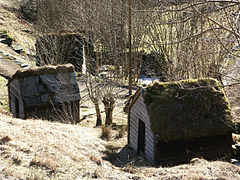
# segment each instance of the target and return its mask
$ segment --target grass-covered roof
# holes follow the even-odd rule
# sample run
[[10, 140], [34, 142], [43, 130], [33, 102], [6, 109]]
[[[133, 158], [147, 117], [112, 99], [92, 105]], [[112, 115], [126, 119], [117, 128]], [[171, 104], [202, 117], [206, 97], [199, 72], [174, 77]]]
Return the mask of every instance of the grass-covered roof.
[[192, 79], [173, 82], [155, 82], [143, 90], [143, 97], [147, 107], [152, 131], [158, 134], [160, 139], [166, 141], [170, 141], [183, 139], [187, 140], [204, 136], [210, 136], [232, 132], [234, 127], [234, 124], [232, 120], [231, 110], [223, 89], [217, 80], [210, 78], [194, 80]]
[[34, 106], [53, 103], [60, 103], [80, 100], [80, 96], [78, 84], [74, 73], [74, 69], [73, 65], [69, 64], [53, 66], [44, 66], [39, 68], [35, 68], [23, 70], [18, 70], [13, 77], [19, 78], [18, 85], [18, 90], [22, 99], [24, 103], [25, 107], [30, 106]]
[[36, 68], [25, 69], [21, 69], [16, 72], [13, 77], [22, 77], [33, 76], [37, 76], [47, 74], [54, 74], [63, 73], [74, 72], [74, 66], [71, 64], [65, 64], [63, 65], [53, 66], [47, 65], [49, 66], [44, 66]]

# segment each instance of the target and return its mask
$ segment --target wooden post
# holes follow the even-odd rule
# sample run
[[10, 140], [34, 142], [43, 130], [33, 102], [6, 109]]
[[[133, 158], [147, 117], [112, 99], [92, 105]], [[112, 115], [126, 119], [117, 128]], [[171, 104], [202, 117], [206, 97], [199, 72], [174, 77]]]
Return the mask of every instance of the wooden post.
[[130, 109], [128, 112], [128, 120], [127, 127], [128, 129], [127, 128], [128, 133], [127, 140], [128, 145], [130, 145]]
[[131, 43], [132, 39], [131, 38], [131, 0], [128, 0], [128, 30], [129, 46], [129, 60], [128, 65], [129, 63], [128, 69], [129, 73], [128, 71], [129, 81], [129, 96], [132, 95], [132, 67], [131, 69], [132, 64], [132, 60]]

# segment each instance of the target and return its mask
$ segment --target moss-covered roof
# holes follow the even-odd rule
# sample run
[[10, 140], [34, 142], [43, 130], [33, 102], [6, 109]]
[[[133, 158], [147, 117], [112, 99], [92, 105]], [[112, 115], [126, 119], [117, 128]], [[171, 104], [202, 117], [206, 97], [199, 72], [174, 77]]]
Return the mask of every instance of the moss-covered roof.
[[44, 66], [36, 68], [24, 69], [20, 69], [14, 74], [13, 78], [18, 77], [36, 76], [47, 74], [52, 74], [63, 73], [74, 72], [74, 66], [71, 64], [66, 64], [62, 65], [54, 66], [47, 65], [49, 66]]
[[[47, 66], [38, 68], [23, 70], [19, 70], [14, 74], [13, 80], [15, 77], [18, 81], [18, 86], [14, 88], [18, 88], [18, 92], [20, 93], [20, 97], [24, 103], [24, 107], [33, 106], [54, 103], [60, 103], [80, 100], [80, 96], [78, 84], [75, 76], [74, 69], [73, 65], [69, 64], [64, 65], [54, 66]], [[12, 88], [10, 80], [9, 82], [10, 88]]]
[[174, 82], [155, 82], [143, 90], [143, 97], [147, 107], [152, 131], [158, 134], [159, 138], [165, 141], [170, 141], [183, 139], [187, 140], [204, 136], [210, 136], [232, 132], [234, 127], [234, 124], [232, 120], [231, 110], [223, 89], [220, 83], [216, 79], [209, 78], [196, 80], [191, 79]]

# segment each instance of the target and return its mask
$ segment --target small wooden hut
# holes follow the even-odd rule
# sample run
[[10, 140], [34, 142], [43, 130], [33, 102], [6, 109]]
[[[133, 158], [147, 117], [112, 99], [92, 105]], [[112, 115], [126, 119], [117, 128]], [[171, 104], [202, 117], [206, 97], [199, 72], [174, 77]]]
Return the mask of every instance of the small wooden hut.
[[151, 162], [157, 165], [174, 165], [187, 162], [195, 157], [201, 157], [210, 160], [221, 158], [231, 158], [232, 137], [232, 133], [234, 129], [234, 124], [232, 120], [231, 110], [223, 89], [218, 81], [209, 77], [208, 79], [192, 80], [187, 80], [175, 82], [156, 82], [145, 88], [139, 88], [126, 106], [124, 111], [128, 113], [128, 144], [139, 154], [143, 156]]
[[32, 118], [39, 118], [53, 120], [57, 120], [65, 122], [72, 122], [76, 123], [79, 122], [79, 105], [80, 97], [79, 88], [75, 76], [74, 67], [70, 63], [65, 65], [53, 66], [46, 66], [38, 68], [23, 70], [18, 70], [8, 82], [9, 100], [10, 111], [13, 115], [15, 117], [23, 119]]

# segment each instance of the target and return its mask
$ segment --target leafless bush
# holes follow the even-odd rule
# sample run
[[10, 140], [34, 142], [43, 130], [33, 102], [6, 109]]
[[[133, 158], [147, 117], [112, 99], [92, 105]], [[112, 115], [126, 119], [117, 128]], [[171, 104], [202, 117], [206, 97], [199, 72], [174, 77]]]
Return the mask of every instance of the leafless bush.
[[18, 8], [19, 6], [19, 10], [22, 15], [24, 19], [32, 23], [35, 23], [37, 19], [37, 10], [36, 6], [37, 0], [15, 0], [14, 3], [15, 3]]
[[104, 125], [102, 128], [102, 131], [101, 138], [109, 140], [110, 138], [111, 140], [112, 135], [112, 131], [110, 126], [105, 127]]
[[[101, 116], [98, 103], [103, 102], [105, 108], [106, 118], [106, 124], [111, 124], [117, 87], [127, 81], [137, 81], [140, 73], [143, 68], [152, 76], [161, 76], [163, 81], [167, 81], [192, 78], [209, 77], [213, 77], [221, 81], [223, 76], [227, 73], [228, 61], [238, 56], [239, 46], [239, 2], [227, 1], [222, 2], [216, 1], [203, 1], [199, 0], [187, 1], [150, 1], [135, 0], [130, 3], [126, 1], [108, 0], [99, 1], [93, 0], [89, 1], [71, 0], [39, 0], [37, 4], [38, 19], [36, 27], [40, 33], [58, 32], [72, 32], [81, 33], [83, 39], [83, 51], [86, 67], [86, 83], [90, 98], [94, 104], [96, 108], [98, 122], [97, 125], [101, 124]], [[151, 52], [156, 62], [151, 61], [147, 62], [143, 62], [143, 54]], [[102, 73], [101, 70], [102, 66], [114, 67], [114, 71], [109, 71], [101, 78]], [[131, 43], [127, 40], [132, 37]]]

